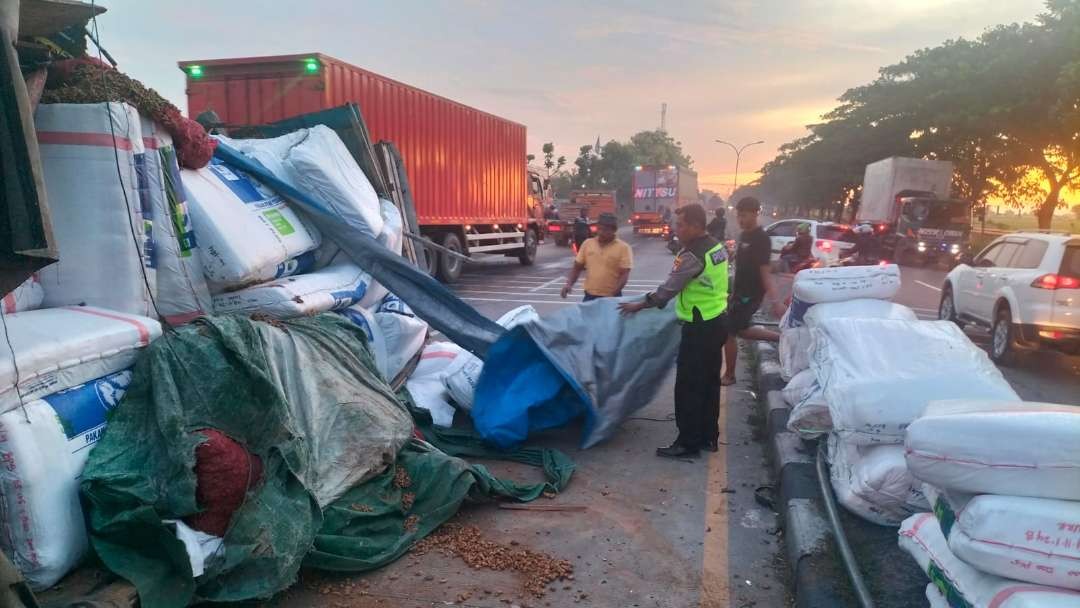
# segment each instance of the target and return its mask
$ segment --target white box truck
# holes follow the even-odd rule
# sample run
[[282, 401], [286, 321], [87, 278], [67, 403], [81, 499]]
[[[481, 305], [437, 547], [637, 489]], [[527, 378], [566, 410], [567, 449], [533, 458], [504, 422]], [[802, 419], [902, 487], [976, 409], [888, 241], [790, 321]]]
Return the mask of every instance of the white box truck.
[[951, 267], [964, 252], [969, 239], [971, 220], [971, 206], [969, 202], [950, 198], [953, 169], [952, 162], [898, 157], [892, 157], [866, 165], [861, 199], [855, 219], [857, 223], [872, 224], [881, 238], [884, 251], [898, 263], [907, 265], [946, 261]]

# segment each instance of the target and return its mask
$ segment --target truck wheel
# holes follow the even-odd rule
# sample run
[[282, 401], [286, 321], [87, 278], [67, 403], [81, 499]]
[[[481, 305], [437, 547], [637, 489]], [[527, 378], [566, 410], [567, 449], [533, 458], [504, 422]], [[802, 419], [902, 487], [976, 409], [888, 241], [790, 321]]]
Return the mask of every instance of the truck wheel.
[[537, 238], [535, 229], [528, 228], [525, 230], [524, 245], [518, 255], [519, 262], [525, 266], [532, 266], [535, 260], [537, 252]]
[[[417, 259], [420, 269], [424, 271], [431, 277], [436, 277], [438, 270], [438, 260], [439, 254], [435, 249], [427, 247], [417, 246]], [[425, 240], [430, 241], [430, 238], [425, 237]]]
[[[437, 271], [437, 277], [445, 283], [453, 283], [460, 277], [464, 265], [463, 261], [456, 257], [444, 254], [440, 252], [438, 256]], [[441, 245], [447, 249], [457, 253], [463, 253], [463, 247], [460, 239], [456, 233], [448, 232], [443, 236]]]

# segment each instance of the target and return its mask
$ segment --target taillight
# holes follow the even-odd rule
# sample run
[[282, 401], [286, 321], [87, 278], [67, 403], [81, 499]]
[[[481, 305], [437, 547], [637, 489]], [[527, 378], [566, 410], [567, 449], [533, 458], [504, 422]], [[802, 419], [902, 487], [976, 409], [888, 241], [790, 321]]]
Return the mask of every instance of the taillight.
[[640, 218], [640, 214], [634, 214], [633, 217], [634, 220], [639, 220]]
[[594, 232], [593, 233], [597, 232], [598, 228], [597, 225], [594, 224], [590, 226], [590, 232]]
[[880, 224], [877, 226], [878, 232], [882, 232], [882, 233], [886, 231], [888, 227], [888, 224]]
[[827, 240], [818, 240], [816, 243], [817, 248], [824, 252], [831, 252], [833, 248], [832, 242]]
[[1051, 290], [1064, 289], [1080, 289], [1080, 279], [1051, 273], [1040, 276], [1031, 284], [1032, 287]]

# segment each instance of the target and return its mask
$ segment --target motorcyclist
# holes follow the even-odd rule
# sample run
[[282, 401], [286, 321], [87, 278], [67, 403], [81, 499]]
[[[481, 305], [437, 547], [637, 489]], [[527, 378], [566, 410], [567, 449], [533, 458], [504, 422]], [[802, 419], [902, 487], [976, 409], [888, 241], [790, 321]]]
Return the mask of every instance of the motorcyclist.
[[880, 255], [880, 246], [878, 239], [872, 226], [867, 224], [857, 225], [853, 230], [854, 234], [854, 246], [847, 250], [848, 258], [853, 260], [857, 265], [867, 265], [879, 263]]
[[810, 225], [806, 223], [800, 223], [796, 229], [796, 236], [794, 240], [784, 246], [781, 250], [780, 258], [786, 270], [790, 272], [793, 269], [803, 265], [807, 262], [813, 260], [813, 238], [810, 233]]

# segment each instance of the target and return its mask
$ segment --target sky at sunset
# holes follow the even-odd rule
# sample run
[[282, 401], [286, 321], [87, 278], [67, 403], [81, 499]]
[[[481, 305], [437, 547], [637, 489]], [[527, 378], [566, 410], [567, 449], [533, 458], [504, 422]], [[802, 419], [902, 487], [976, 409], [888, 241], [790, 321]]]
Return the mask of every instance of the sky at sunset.
[[667, 129], [693, 158], [701, 187], [726, 193], [731, 187], [734, 156], [730, 148], [713, 143], [717, 137], [737, 144], [766, 140], [743, 154], [739, 183], [775, 155], [778, 146], [805, 133], [803, 127], [831, 108], [843, 90], [873, 80], [879, 67], [896, 62], [913, 50], [957, 37], [972, 37], [999, 23], [1030, 20], [1041, 10], [1042, 0], [762, 0], [649, 2], [594, 0], [590, 2], [445, 1], [311, 0], [304, 2], [102, 0], [110, 11], [99, 19], [102, 42], [124, 70], [185, 109], [184, 78], [176, 66], [177, 60], [313, 52], [320, 52], [528, 125], [529, 151], [539, 156], [542, 143], [551, 140], [572, 162], [580, 145], [629, 137], [633, 132], [659, 127], [661, 102], [668, 103]]

